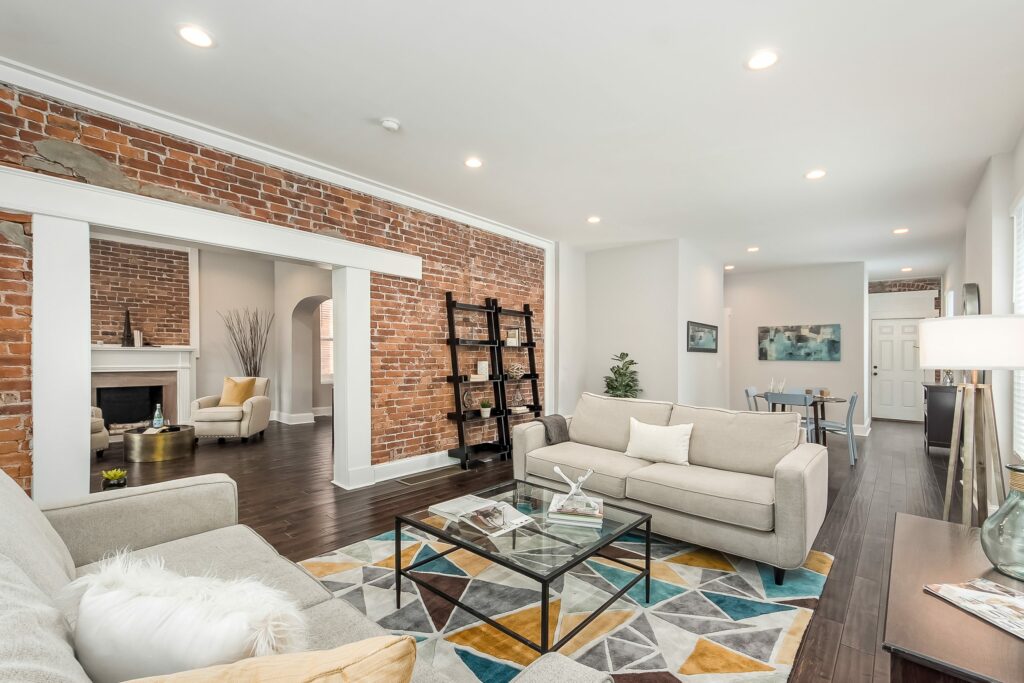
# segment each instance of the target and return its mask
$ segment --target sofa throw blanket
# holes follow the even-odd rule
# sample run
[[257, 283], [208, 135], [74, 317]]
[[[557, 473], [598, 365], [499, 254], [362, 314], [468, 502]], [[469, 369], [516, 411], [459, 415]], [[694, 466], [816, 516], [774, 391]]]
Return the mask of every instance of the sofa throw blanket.
[[543, 416], [535, 419], [544, 425], [546, 434], [546, 441], [548, 445], [552, 445], [568, 441], [569, 437], [567, 421], [564, 416], [556, 414], [557, 415]]

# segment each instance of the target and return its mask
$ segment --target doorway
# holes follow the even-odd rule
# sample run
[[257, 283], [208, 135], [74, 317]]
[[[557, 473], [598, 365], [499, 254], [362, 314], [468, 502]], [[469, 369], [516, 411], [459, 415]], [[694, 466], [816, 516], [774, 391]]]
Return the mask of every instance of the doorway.
[[919, 422], [923, 421], [923, 405], [922, 372], [918, 363], [918, 324], [920, 319], [914, 318], [880, 319], [872, 321], [872, 418]]

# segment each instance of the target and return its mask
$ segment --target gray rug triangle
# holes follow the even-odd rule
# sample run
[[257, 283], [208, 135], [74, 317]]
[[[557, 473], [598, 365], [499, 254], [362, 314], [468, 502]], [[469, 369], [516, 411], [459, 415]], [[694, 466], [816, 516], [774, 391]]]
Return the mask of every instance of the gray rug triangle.
[[661, 654], [657, 654], [657, 655], [641, 661], [633, 663], [629, 667], [630, 670], [646, 671], [655, 670], [662, 670], [667, 668], [667, 663]]
[[350, 604], [362, 613], [366, 615], [367, 611], [363, 593], [363, 589], [360, 587], [339, 596], [344, 600]]
[[716, 618], [727, 618], [726, 614], [696, 591], [692, 591], [661, 604], [655, 611], [661, 617], [663, 613]]
[[709, 636], [708, 639], [723, 645], [731, 649], [764, 662], [768, 662], [782, 629], [777, 628], [768, 630]]
[[716, 570], [707, 569], [703, 569], [701, 575], [700, 583], [702, 584], [725, 576], [729, 576], [729, 573]]
[[718, 580], [716, 583], [726, 585], [745, 593], [747, 597], [751, 597], [757, 599], [761, 599], [761, 597], [755, 589], [739, 574], [732, 574]]
[[610, 671], [609, 659], [607, 651], [606, 641], [602, 640], [597, 643], [575, 661], [583, 665], [599, 671]]
[[396, 631], [434, 633], [432, 623], [421, 602], [416, 600], [379, 620], [378, 624], [387, 630]]
[[635, 643], [640, 645], [649, 646], [653, 644], [653, 639], [650, 640], [642, 635], [637, 631], [630, 627], [626, 627], [614, 632], [613, 637], [623, 640]]
[[702, 635], [717, 632], [745, 628], [745, 625], [736, 622], [717, 619], [700, 618], [683, 615], [663, 613], [657, 613], [660, 618], [674, 625], [691, 633]]
[[716, 580], [702, 585], [700, 589], [730, 595], [750, 599], [752, 596], [724, 583], [720, 580]]
[[394, 570], [380, 567], [368, 566], [362, 567], [363, 583], [369, 583], [384, 576], [394, 575]]
[[653, 648], [649, 646], [643, 646], [633, 643], [620, 640], [614, 637], [607, 639], [608, 650], [613, 672], [627, 667], [634, 662], [643, 658], [653, 653]]
[[630, 623], [630, 627], [649, 640], [652, 644], [657, 644], [657, 640], [653, 629], [645, 616], [642, 612], [635, 620]]

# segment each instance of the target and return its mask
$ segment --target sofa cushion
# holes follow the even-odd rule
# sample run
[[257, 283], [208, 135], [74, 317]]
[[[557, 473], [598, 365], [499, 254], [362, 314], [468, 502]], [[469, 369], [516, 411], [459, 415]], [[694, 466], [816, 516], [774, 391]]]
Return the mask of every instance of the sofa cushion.
[[594, 472], [586, 481], [585, 488], [599, 494], [619, 498], [625, 497], [626, 487], [626, 479], [629, 473], [649, 465], [648, 461], [630, 457], [618, 452], [574, 442], [568, 441], [534, 450], [528, 454], [526, 461], [526, 473], [560, 482], [563, 480], [553, 470], [558, 465], [565, 475], [574, 479], [582, 474], [589, 468], [593, 468]]
[[241, 406], [215, 406], [217, 407], [204, 408], [195, 412], [192, 416], [193, 422], [229, 422], [242, 420], [243, 416], [243, 410]]
[[59, 683], [88, 683], [89, 678], [76, 659], [71, 643], [70, 633], [62, 613], [52, 599], [10, 558], [0, 555], [0, 681], [31, 681]]
[[[266, 585], [286, 592], [301, 608], [305, 609], [331, 598], [332, 594], [318, 581], [302, 568], [283, 557], [259, 535], [244, 525], [233, 525], [134, 551], [133, 556], [162, 558], [167, 568], [184, 576], [211, 576], [227, 579], [252, 577]], [[77, 569], [80, 576], [97, 570], [100, 563], [93, 563]]]
[[666, 426], [672, 410], [672, 403], [630, 399], [617, 398], [588, 393], [584, 393], [578, 402], [569, 425], [569, 436], [572, 441], [579, 443], [620, 452], [625, 452], [629, 440], [631, 416], [643, 423]]
[[673, 406], [669, 424], [694, 423], [690, 441], [689, 462], [696, 465], [772, 478], [776, 464], [798, 445], [800, 437], [800, 415], [794, 412], [777, 413], [736, 411], [714, 408], [696, 407], [677, 404]]
[[657, 463], [629, 473], [625, 496], [631, 499], [688, 514], [768, 532], [774, 528], [774, 479], [747, 474], [693, 465], [685, 466]]
[[68, 548], [33, 500], [26, 494], [16, 482], [4, 473], [0, 471], [0, 508], [2, 520], [0, 527], [0, 553], [14, 561], [35, 584], [47, 595], [52, 596], [75, 577], [74, 563]]

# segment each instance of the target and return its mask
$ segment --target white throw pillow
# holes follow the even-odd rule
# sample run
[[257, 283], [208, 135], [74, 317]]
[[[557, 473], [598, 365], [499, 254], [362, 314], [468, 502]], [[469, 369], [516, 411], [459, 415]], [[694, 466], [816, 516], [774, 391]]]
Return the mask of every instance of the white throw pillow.
[[689, 443], [693, 424], [684, 424], [665, 426], [647, 424], [630, 417], [630, 437], [625, 455], [654, 462], [663, 462], [680, 465], [688, 465]]
[[74, 632], [74, 646], [79, 661], [95, 683], [110, 683], [230, 663], [249, 657], [294, 652], [306, 649], [306, 629], [302, 613], [286, 594], [250, 578], [230, 581], [211, 577], [184, 577], [164, 568], [162, 560], [135, 559], [126, 553], [104, 561], [98, 572], [81, 577], [70, 584], [68, 590], [80, 595]]

